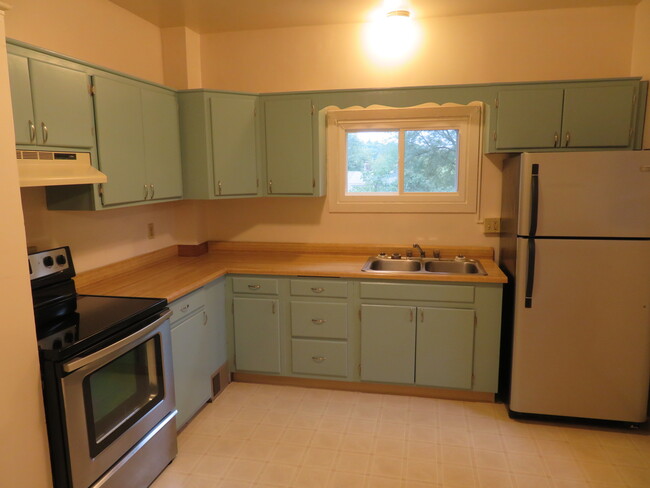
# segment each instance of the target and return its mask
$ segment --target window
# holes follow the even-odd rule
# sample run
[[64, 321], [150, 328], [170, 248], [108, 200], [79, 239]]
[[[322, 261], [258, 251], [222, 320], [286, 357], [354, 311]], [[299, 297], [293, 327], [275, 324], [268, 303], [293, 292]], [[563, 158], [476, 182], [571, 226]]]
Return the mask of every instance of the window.
[[406, 108], [373, 107], [364, 109], [331, 109], [327, 111], [329, 192], [330, 211], [338, 212], [476, 212], [481, 151], [481, 102], [473, 102], [468, 105], [429, 105]]

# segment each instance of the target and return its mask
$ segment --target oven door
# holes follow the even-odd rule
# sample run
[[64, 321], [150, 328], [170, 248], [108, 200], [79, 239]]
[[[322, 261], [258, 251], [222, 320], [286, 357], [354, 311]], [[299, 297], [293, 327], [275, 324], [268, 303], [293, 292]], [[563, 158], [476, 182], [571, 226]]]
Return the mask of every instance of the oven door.
[[63, 371], [68, 374], [61, 379], [72, 482], [73, 487], [88, 487], [112, 466], [145, 436], [175, 408], [171, 354], [171, 341], [168, 317], [172, 314], [167, 310], [136, 332], [92, 354], [71, 359], [63, 365]]

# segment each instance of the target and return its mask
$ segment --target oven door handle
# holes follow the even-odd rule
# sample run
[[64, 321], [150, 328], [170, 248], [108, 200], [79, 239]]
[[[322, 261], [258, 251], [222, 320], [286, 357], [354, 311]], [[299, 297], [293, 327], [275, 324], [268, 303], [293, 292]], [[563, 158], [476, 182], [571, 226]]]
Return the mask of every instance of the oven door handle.
[[167, 320], [172, 314], [171, 310], [166, 310], [160, 317], [150, 324], [134, 333], [114, 343], [109, 346], [89, 355], [79, 358], [64, 364], [63, 369], [66, 373], [70, 373], [79, 369], [87, 365], [100, 360], [121, 350], [131, 347], [133, 343], [149, 334]]

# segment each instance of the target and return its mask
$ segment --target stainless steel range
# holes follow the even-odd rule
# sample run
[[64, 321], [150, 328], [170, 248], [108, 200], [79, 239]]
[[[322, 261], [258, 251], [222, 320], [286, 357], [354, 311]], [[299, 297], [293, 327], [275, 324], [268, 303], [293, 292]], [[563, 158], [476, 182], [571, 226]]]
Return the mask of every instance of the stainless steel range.
[[29, 261], [53, 476], [55, 488], [140, 488], [148, 486], [173, 459], [177, 453], [174, 393], [169, 322], [170, 312], [164, 299], [94, 296], [76, 294], [73, 278], [75, 274], [69, 247], [62, 247], [29, 255]]

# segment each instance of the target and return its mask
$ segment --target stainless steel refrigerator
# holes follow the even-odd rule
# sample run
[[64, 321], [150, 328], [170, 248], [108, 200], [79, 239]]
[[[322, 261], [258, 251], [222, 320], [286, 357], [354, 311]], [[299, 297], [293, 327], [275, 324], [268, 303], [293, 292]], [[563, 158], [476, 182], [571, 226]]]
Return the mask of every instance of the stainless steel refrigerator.
[[550, 415], [640, 423], [647, 419], [650, 372], [650, 151], [603, 151], [599, 152], [528, 153], [504, 161], [500, 264], [511, 280], [510, 305], [503, 312], [512, 319], [512, 355], [509, 410], [513, 413]]

